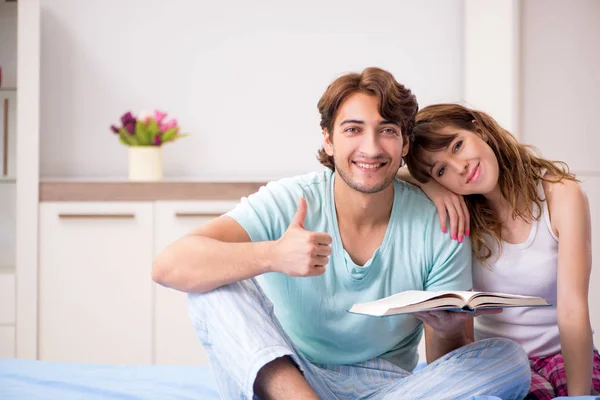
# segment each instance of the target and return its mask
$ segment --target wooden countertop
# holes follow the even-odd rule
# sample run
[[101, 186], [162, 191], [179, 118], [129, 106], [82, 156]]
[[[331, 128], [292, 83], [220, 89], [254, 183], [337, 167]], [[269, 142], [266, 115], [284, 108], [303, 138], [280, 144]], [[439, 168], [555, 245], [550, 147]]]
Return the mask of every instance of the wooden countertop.
[[183, 181], [140, 182], [120, 181], [42, 181], [39, 185], [39, 202], [95, 201], [145, 201], [168, 200], [172, 201], [215, 200], [237, 200], [255, 192], [267, 182], [205, 182]]

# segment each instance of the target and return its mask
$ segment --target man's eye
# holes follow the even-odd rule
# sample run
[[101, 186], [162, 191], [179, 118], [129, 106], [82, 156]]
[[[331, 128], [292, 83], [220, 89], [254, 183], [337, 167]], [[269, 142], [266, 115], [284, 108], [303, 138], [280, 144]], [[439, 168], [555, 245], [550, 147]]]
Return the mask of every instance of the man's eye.
[[439, 169], [438, 168], [437, 174], [438, 178], [442, 176], [443, 176], [446, 167], [444, 166]]
[[391, 128], [387, 128], [383, 130], [383, 133], [390, 135], [397, 135], [397, 131], [395, 129]]
[[461, 146], [462, 147], [463, 142], [464, 141], [460, 140], [454, 145], [453, 149], [453, 153], [455, 153], [460, 150]]
[[349, 127], [345, 129], [345, 132], [351, 133], [355, 133], [358, 132], [358, 129], [354, 127]]

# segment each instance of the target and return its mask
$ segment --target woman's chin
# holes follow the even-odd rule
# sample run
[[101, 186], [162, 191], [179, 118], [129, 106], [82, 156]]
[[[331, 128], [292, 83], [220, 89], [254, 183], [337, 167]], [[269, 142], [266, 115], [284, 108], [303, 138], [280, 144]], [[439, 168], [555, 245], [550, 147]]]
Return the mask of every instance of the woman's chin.
[[469, 193], [469, 194], [474, 195], [486, 195], [493, 192], [495, 188], [495, 185], [491, 184], [492, 185], [479, 184], [481, 185], [477, 185], [477, 187], [470, 188]]

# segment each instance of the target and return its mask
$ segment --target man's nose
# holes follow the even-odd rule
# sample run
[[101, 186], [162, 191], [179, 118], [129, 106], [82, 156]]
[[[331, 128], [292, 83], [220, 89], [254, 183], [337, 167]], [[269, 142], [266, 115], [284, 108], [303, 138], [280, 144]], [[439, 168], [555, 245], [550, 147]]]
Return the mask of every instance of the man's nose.
[[379, 142], [378, 135], [374, 132], [365, 132], [360, 148], [361, 152], [371, 157], [375, 157], [381, 154], [381, 146]]

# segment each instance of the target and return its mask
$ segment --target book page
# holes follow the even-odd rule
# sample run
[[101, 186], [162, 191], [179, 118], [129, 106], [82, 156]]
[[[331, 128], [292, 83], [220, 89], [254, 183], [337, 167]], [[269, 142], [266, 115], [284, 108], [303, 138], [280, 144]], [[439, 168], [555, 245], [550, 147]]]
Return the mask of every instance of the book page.
[[378, 316], [418, 312], [427, 310], [431, 311], [438, 310], [471, 311], [478, 308], [489, 308], [523, 306], [547, 306], [546, 300], [536, 297], [496, 293], [469, 291], [430, 291], [410, 290], [402, 292], [377, 300], [353, 305], [348, 312]]
[[484, 294], [484, 292], [472, 291], [452, 291], [448, 290], [450, 291], [446, 291], [432, 292], [433, 293], [444, 294], [457, 296], [461, 298], [467, 303], [473, 298], [477, 297], [479, 295]]
[[409, 290], [372, 302], [391, 307], [398, 307], [416, 304], [441, 296], [458, 297], [466, 301], [471, 298], [473, 294], [479, 292], [457, 291], [429, 291]]
[[497, 306], [505, 307], [508, 306], [548, 306], [549, 304], [542, 298], [533, 296], [515, 295], [496, 293], [480, 293], [474, 297], [469, 302], [469, 306], [473, 308], [487, 308]]
[[474, 308], [497, 306], [528, 306], [547, 305], [546, 301], [538, 297], [494, 292], [466, 291], [449, 291], [446, 293], [453, 293], [464, 298], [469, 307]]
[[459, 294], [445, 291], [433, 292], [413, 290], [409, 290], [381, 299], [374, 301], [356, 304], [348, 311], [373, 315], [385, 315], [390, 313], [413, 312], [428, 309], [433, 309], [441, 307], [452, 308], [462, 308], [466, 303]]

